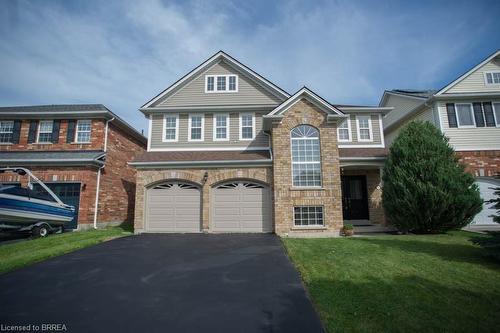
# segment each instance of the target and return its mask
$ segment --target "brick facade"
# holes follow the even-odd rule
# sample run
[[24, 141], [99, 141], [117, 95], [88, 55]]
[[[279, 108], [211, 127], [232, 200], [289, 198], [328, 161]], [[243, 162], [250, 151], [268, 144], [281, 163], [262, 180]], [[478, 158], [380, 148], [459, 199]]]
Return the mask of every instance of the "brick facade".
[[71, 143], [67, 143], [68, 120], [61, 120], [58, 143], [46, 143], [42, 144], [36, 143], [28, 143], [28, 135], [30, 124], [30, 120], [23, 120], [21, 124], [19, 143], [17, 144], [0, 144], [0, 151], [35, 151], [39, 150], [46, 151], [50, 150], [54, 151], [81, 150], [102, 150], [104, 146], [104, 142], [105, 120], [101, 119], [92, 119], [92, 135], [91, 142], [83, 144]]
[[[203, 169], [159, 169], [137, 170], [136, 184], [137, 188], [135, 200], [135, 210], [134, 229], [137, 234], [145, 230], [144, 217], [145, 200], [147, 189], [157, 184], [168, 181], [175, 180], [191, 182], [197, 185], [201, 188], [202, 202], [202, 211], [201, 218], [202, 230], [206, 232], [210, 232], [210, 203], [211, 193], [213, 186], [225, 181], [240, 179], [252, 180], [263, 183], [271, 187], [271, 194], [273, 190], [272, 177], [272, 171], [271, 167], [258, 167], [254, 168], [225, 168]], [[204, 178], [206, 173], [207, 177], [205, 182]]]
[[[117, 127], [110, 121], [108, 128], [108, 137], [106, 162], [101, 174], [97, 221], [99, 225], [126, 223], [132, 223], [135, 200], [135, 177], [136, 170], [127, 164], [145, 150], [146, 144], [139, 141], [129, 133]], [[42, 167], [35, 167], [27, 166], [38, 178], [47, 183], [80, 183], [80, 202], [78, 220], [78, 229], [86, 229], [92, 227], [94, 219], [98, 168], [94, 166], [78, 167], [73, 166], [61, 167], [50, 166]], [[105, 132], [105, 119], [92, 119], [91, 143], [87, 144], [66, 143], [67, 128], [68, 124], [67, 120], [61, 120], [59, 136], [59, 142], [51, 144], [28, 144], [27, 140], [30, 120], [22, 120], [19, 144], [8, 144], [0, 145], [0, 151], [30, 151], [34, 150], [42, 151], [95, 150], [104, 150]], [[0, 181], [7, 182], [13, 182], [26, 181], [26, 177], [22, 177], [9, 173], [0, 175]]]
[[[274, 179], [274, 200], [275, 232], [280, 235], [308, 232], [330, 232], [337, 233], [343, 225], [340, 174], [336, 124], [327, 122], [327, 114], [305, 99], [301, 99], [285, 112], [282, 121], [278, 124], [274, 124], [272, 130], [272, 145], [274, 157], [273, 167]], [[295, 127], [302, 124], [306, 124], [316, 127], [320, 133], [322, 180], [322, 189], [297, 189], [292, 186], [291, 152], [290, 131]], [[293, 207], [308, 205], [324, 206], [324, 228], [294, 227]]]
[[477, 177], [491, 177], [500, 174], [500, 150], [489, 150], [487, 151], [457, 151], [456, 153], [459, 158], [459, 161], [465, 165], [466, 165], [466, 170], [472, 174]]

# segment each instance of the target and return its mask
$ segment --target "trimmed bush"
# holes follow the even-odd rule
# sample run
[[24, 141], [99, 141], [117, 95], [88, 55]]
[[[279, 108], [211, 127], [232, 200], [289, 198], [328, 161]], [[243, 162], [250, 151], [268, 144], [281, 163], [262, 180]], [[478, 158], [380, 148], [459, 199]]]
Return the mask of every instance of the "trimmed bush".
[[482, 208], [482, 200], [477, 186], [472, 175], [464, 171], [446, 137], [434, 126], [428, 122], [416, 121], [403, 128], [391, 147], [384, 171], [383, 203], [389, 222], [403, 232], [426, 233], [439, 233], [463, 227], [471, 222], [473, 218]]

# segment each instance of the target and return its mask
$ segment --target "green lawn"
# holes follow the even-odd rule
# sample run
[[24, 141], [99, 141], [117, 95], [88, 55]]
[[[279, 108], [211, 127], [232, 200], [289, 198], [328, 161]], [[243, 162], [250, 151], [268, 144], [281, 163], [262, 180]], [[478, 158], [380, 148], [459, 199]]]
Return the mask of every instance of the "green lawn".
[[23, 241], [7, 244], [0, 244], [0, 273], [6, 272], [44, 260], [48, 258], [57, 256], [100, 243], [107, 240], [133, 234], [129, 227], [123, 227], [111, 227], [104, 229], [92, 230], [50, 235], [45, 238], [41, 238]]
[[454, 232], [441, 235], [376, 236], [372, 237], [324, 239], [283, 239], [284, 244], [292, 260], [298, 268], [314, 303], [328, 331], [333, 332], [477, 332], [494, 331], [500, 329], [500, 265], [485, 258], [481, 248], [473, 245], [469, 239], [478, 235], [465, 232]]

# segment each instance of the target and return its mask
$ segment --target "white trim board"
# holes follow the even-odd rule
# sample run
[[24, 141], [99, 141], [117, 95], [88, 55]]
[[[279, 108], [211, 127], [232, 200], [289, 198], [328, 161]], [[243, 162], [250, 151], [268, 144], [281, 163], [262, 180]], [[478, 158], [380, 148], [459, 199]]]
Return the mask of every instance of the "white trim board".
[[268, 146], [264, 147], [193, 147], [185, 148], [187, 147], [181, 148], [152, 148], [148, 150], [152, 152], [157, 151], [212, 151], [230, 151], [261, 150], [268, 150], [271, 148]]

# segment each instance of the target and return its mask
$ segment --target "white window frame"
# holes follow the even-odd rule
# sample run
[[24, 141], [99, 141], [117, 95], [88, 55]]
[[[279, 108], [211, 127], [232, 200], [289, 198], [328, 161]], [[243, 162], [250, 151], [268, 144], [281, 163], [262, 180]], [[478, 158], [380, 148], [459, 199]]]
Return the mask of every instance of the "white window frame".
[[[92, 120], [90, 119], [81, 119], [76, 121], [74, 142], [76, 143], [83, 144], [87, 144], [91, 143], [92, 129]], [[78, 128], [78, 124], [81, 122], [90, 122], [90, 130], [88, 131], [79, 131]], [[89, 132], [89, 141], [78, 141], [78, 136], [79, 132]]]
[[[240, 113], [239, 118], [239, 140], [243, 141], [247, 141], [254, 140], [256, 135], [256, 130], [255, 113], [251, 113], [247, 112], [245, 113]], [[243, 128], [242, 117], [244, 116], [248, 116], [249, 114], [252, 118], [252, 137], [250, 138], [243, 138]]]
[[[357, 136], [357, 140], [360, 142], [373, 142], [373, 133], [371, 117], [370, 115], [363, 115], [361, 116], [356, 116]], [[360, 118], [368, 118], [368, 127], [370, 139], [361, 139], [360, 132], [361, 128], [360, 127], [360, 121], [359, 123]], [[365, 129], [367, 128], [362, 128]]]
[[[290, 155], [291, 169], [290, 167], [291, 175], [291, 183], [293, 188], [298, 189], [321, 189], [323, 186], [323, 175], [322, 173], [323, 169], [322, 162], [321, 135], [318, 128], [308, 124], [303, 124], [296, 126], [297, 127], [302, 125], [309, 126], [315, 128], [318, 132], [319, 137], [315, 138], [292, 138], [292, 132], [296, 127], [292, 128], [289, 133], [290, 137]], [[309, 140], [313, 140], [317, 139], [319, 143], [319, 162], [313, 162], [309, 161], [295, 162], [293, 160], [293, 143], [292, 145], [293, 140], [300, 140], [302, 139]], [[320, 178], [319, 181], [320, 181], [319, 185], [294, 185], [294, 164], [315, 164], [319, 165]]]
[[[36, 143], [45, 144], [52, 144], [52, 137], [54, 122], [53, 120], [41, 120], [38, 122], [37, 131]], [[50, 136], [50, 141], [46, 142], [47, 141], [41, 142], [40, 141], [41, 127], [42, 122], [49, 122], [52, 124], [50, 132], [42, 132], [45, 134], [50, 133], [51, 137]]]
[[[350, 116], [344, 119], [347, 121], [347, 128], [344, 128], [337, 127], [337, 138], [338, 142], [352, 142], [352, 138], [351, 121]], [[347, 140], [343, 139], [340, 138], [340, 131], [341, 129], [345, 130], [346, 129], [348, 130], [348, 138]], [[339, 124], [340, 126], [340, 121]]]
[[[178, 141], [179, 133], [179, 115], [177, 114], [164, 114], [163, 117], [163, 121], [162, 138], [162, 142], [176, 142]], [[176, 121], [175, 132], [175, 139], [166, 139], [166, 129], [167, 131], [166, 122], [166, 118], [168, 117], [175, 117]]]
[[0, 142], [0, 146], [2, 144], [12, 144], [14, 134], [14, 130], [15, 122], [12, 120], [0, 120], [0, 122], [5, 123], [9, 123], [13, 125], [11, 126], [12, 130], [8, 132], [7, 131], [3, 131], [0, 133], [5, 134], [10, 134], [11, 136], [11, 140], [8, 142]]
[[499, 106], [499, 113], [500, 111], [500, 101], [498, 102], [492, 102], [492, 107], [493, 115], [496, 127], [500, 127], [500, 116], [498, 119], [496, 116], [496, 109], [495, 104], [498, 104]]
[[[205, 75], [205, 93], [234, 93], [238, 92], [239, 88], [239, 79], [238, 75], [234, 74], [228, 74], [226, 75]], [[217, 78], [220, 77], [225, 77], [226, 81], [225, 90], [219, 90], [217, 84]], [[229, 77], [233, 76], [236, 78], [235, 83], [235, 90], [229, 90]], [[214, 90], [208, 90], [208, 78], [213, 76], [214, 80]]]
[[[229, 113], [214, 113], [213, 118], [213, 141], [229, 141], [230, 139], [230, 117]], [[226, 116], [226, 138], [217, 138], [216, 135], [217, 134], [216, 131], [217, 127], [216, 120], [217, 116]]]
[[[296, 228], [305, 228], [303, 229], [312, 228], [324, 228], [325, 226], [325, 209], [324, 205], [299, 205], [297, 206], [293, 206], [292, 208], [293, 222], [293, 227]], [[318, 224], [298, 225], [296, 224], [295, 215], [295, 208], [313, 208], [311, 207], [317, 208], [321, 208], [322, 218], [322, 224]]]
[[[205, 121], [205, 115], [202, 113], [199, 113], [195, 114], [189, 114], [188, 125], [188, 141], [193, 142], [200, 142], [204, 141]], [[191, 135], [192, 133], [192, 118], [194, 117], [201, 117], [201, 138], [199, 139], [192, 139]]]
[[[460, 128], [475, 128], [476, 126], [474, 111], [472, 103], [455, 103], [454, 106], [455, 111], [455, 115], [457, 119], [457, 127]], [[470, 107], [472, 118], [473, 124], [471, 125], [461, 125], [460, 123], [460, 119], [458, 115], [457, 106], [460, 105], [469, 105]]]
[[[486, 86], [500, 86], [500, 82], [496, 83], [494, 81], [494, 73], [500, 73], [500, 71], [486, 71], [488, 72], [484, 72], [484, 81]], [[493, 83], [488, 83], [487, 76], [487, 74], [491, 74]]]

